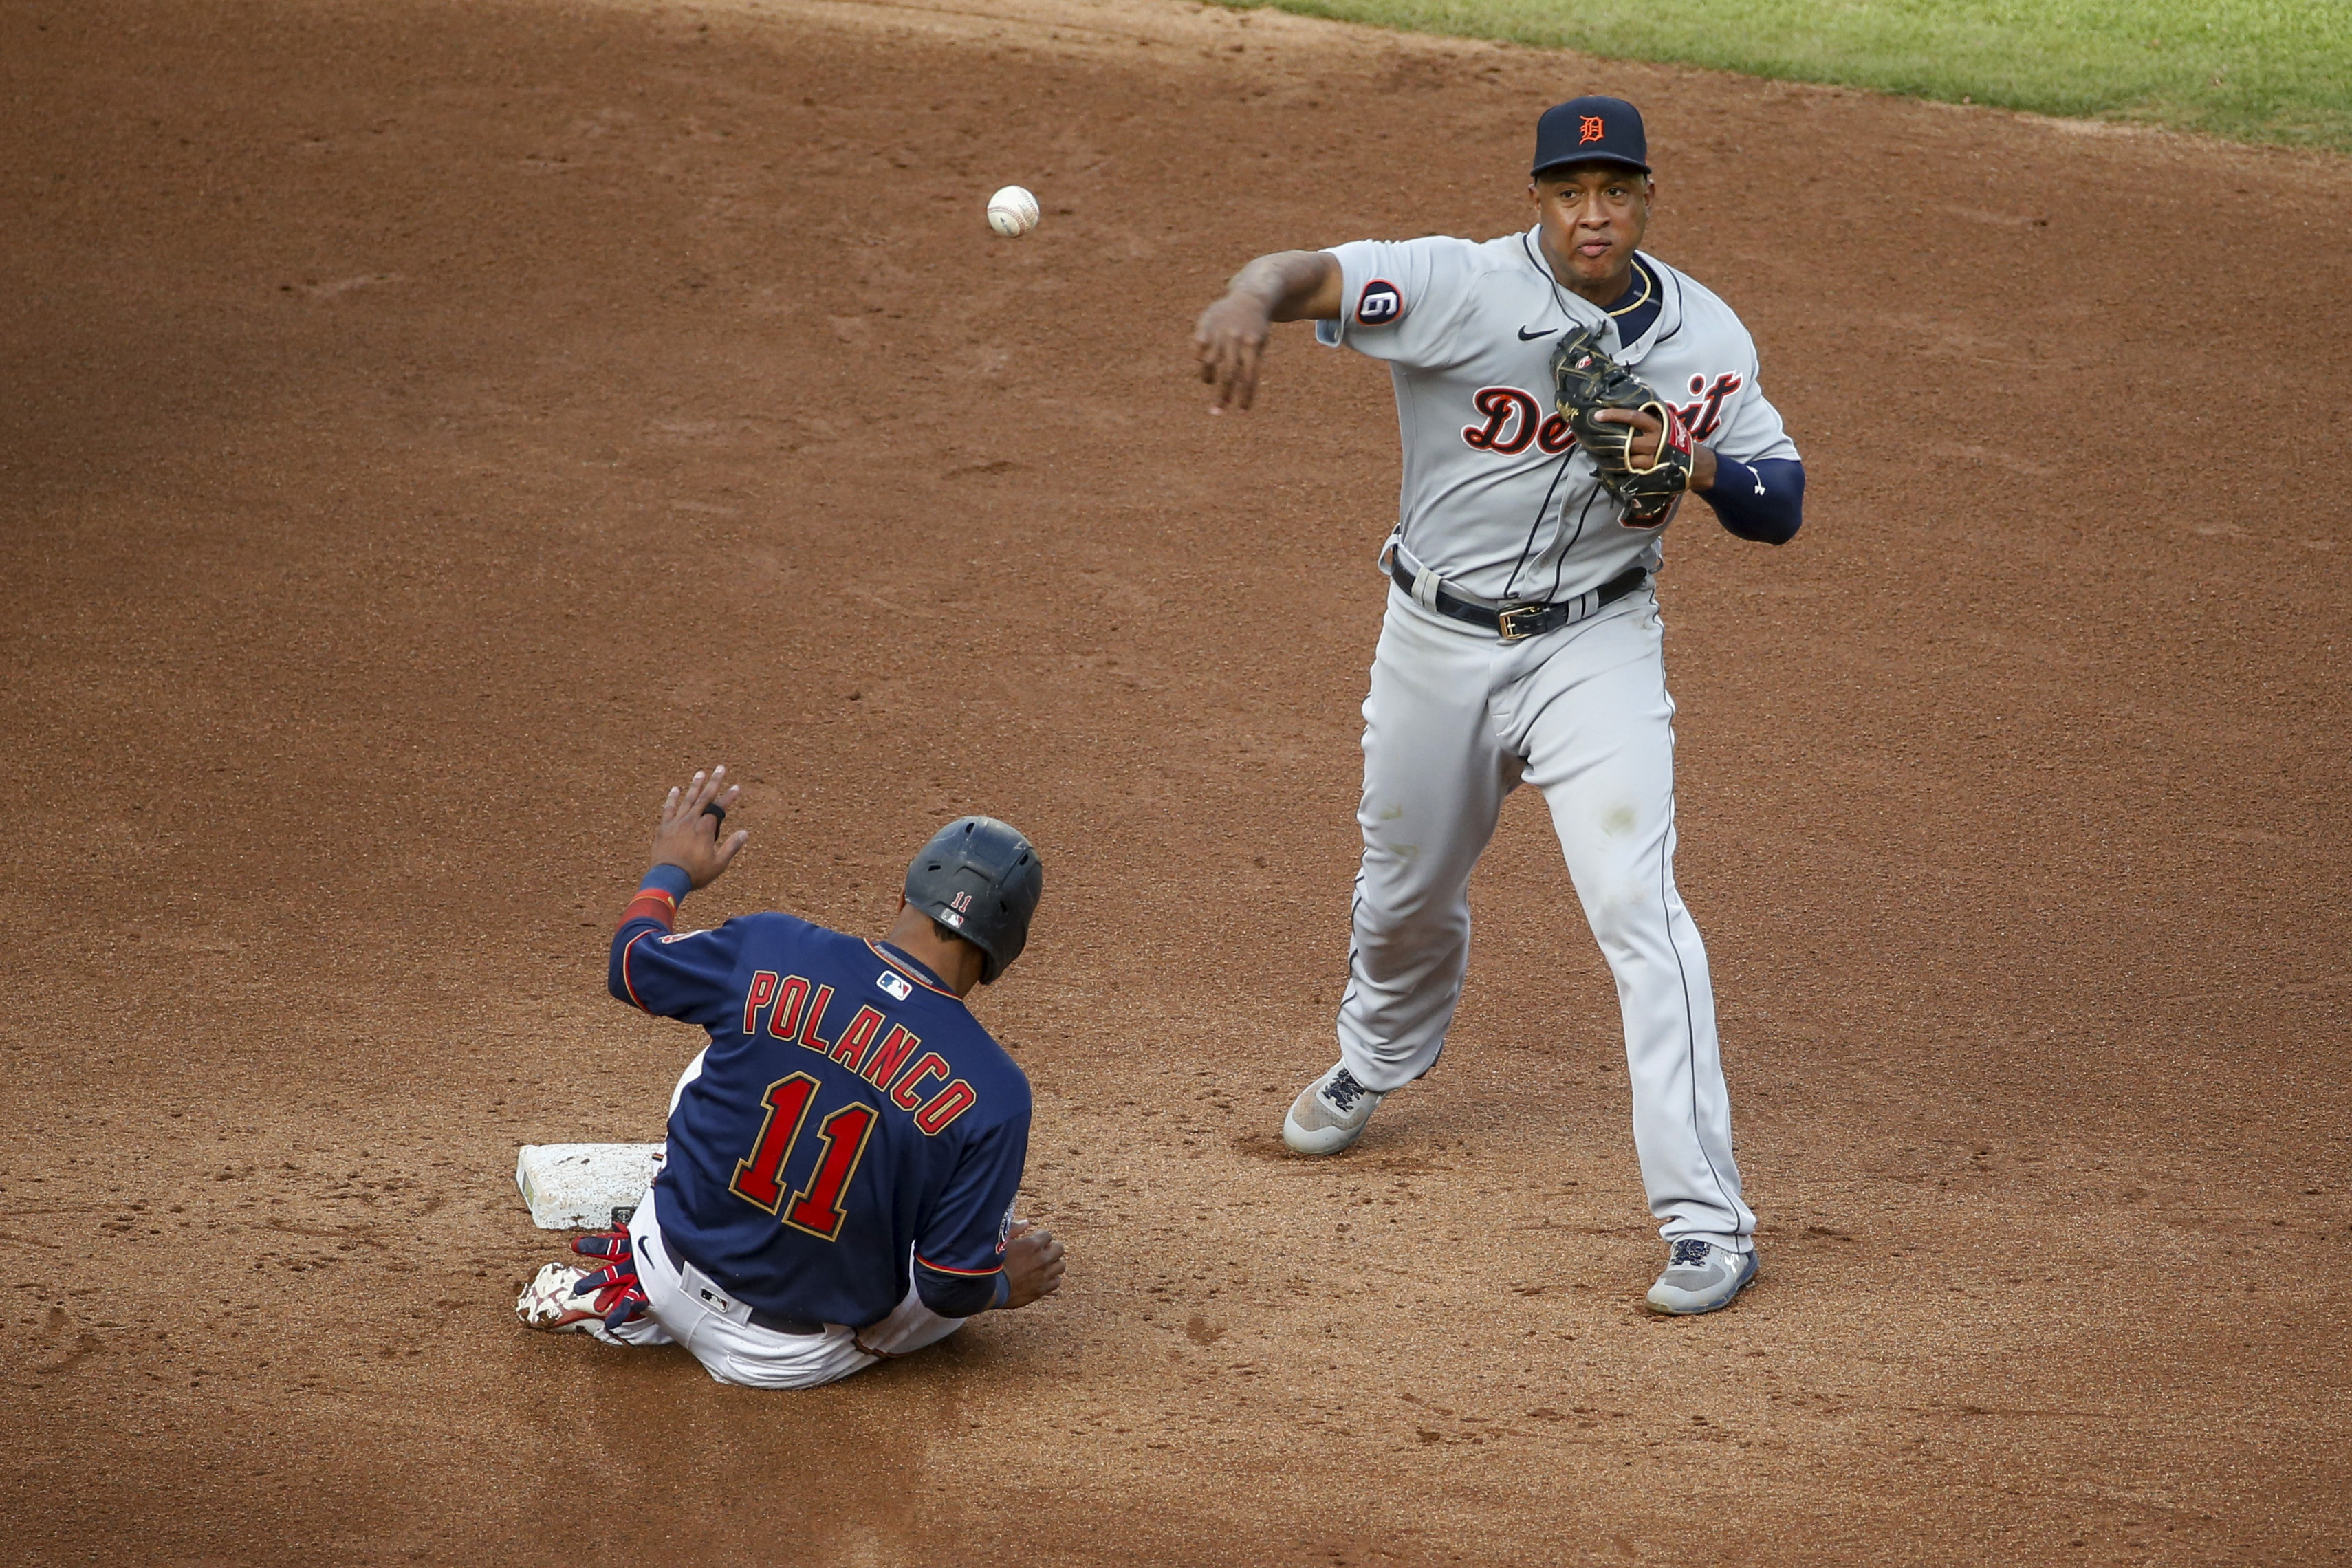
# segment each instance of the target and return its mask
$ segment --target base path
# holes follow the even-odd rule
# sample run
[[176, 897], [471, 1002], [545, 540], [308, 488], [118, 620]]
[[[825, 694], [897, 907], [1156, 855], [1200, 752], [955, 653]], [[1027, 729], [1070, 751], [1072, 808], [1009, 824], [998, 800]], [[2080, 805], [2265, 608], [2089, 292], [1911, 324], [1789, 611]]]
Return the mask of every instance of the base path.
[[[0, 10], [0, 1122], [5, 1563], [1442, 1563], [2324, 1561], [2346, 1538], [2352, 1376], [2336, 1309], [2352, 1287], [2344, 754], [2352, 605], [2347, 161], [1177, 5], [37, 4]], [[1637, 1310], [1662, 1258], [1635, 1179], [1616, 1005], [1535, 800], [1515, 800], [1477, 882], [1474, 977], [1444, 1065], [1328, 1163], [1281, 1156], [1283, 1105], [1329, 1058], [1356, 847], [1357, 734], [1398, 462], [1386, 378], [1285, 330], [1255, 414], [1212, 421], [1186, 365], [1192, 315], [1244, 258], [1285, 245], [1514, 227], [1532, 116], [1582, 89], [1643, 104], [1663, 184], [1654, 248], [1738, 303], [1812, 476], [1805, 534], [1773, 552], [1685, 516], [1662, 584], [1680, 721], [1682, 885], [1708, 938], [1765, 1274], [1733, 1312], [1663, 1323]], [[1030, 1210], [1070, 1240], [1064, 1293], [839, 1386], [789, 1399], [718, 1387], [686, 1360], [519, 1331], [511, 1298], [551, 1248], [513, 1194], [518, 1143], [648, 1140], [692, 1039], [604, 998], [604, 951], [663, 784], [719, 759], [746, 776], [747, 858], [693, 919], [773, 904], [879, 931], [909, 846], [967, 808], [1018, 822], [1055, 867], [1029, 960], [980, 1005], [1037, 1085]], [[981, 208], [1012, 182], [1044, 203], [1035, 236], [995, 240]]]

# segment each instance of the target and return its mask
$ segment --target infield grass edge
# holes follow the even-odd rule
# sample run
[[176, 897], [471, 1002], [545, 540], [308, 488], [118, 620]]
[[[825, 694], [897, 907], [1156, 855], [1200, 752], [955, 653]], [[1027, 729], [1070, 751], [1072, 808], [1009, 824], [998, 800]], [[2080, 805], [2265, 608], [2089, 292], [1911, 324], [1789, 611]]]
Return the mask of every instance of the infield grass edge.
[[2329, 0], [1688, 0], [1671, 7], [1649, 0], [1216, 0], [1232, 10], [1269, 9], [1399, 30], [1479, 38], [1609, 58], [1682, 64], [1777, 79], [1852, 87], [1947, 102], [1980, 104], [2058, 117], [2151, 125], [2250, 142], [2352, 153], [2352, 6]]

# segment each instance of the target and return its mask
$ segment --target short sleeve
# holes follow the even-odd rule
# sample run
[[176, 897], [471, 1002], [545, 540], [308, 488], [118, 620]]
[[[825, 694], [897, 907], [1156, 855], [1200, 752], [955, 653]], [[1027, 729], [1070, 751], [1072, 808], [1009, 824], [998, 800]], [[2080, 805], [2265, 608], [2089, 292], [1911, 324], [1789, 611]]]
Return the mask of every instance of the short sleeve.
[[990, 1128], [966, 1147], [915, 1247], [916, 1260], [937, 1272], [954, 1275], [983, 1275], [1000, 1268], [1025, 1162], [1030, 1117], [1025, 1113]]
[[616, 961], [617, 978], [626, 1000], [648, 1013], [711, 1028], [737, 1015], [740, 1006], [740, 988], [732, 983], [751, 922], [739, 918], [712, 930], [667, 932], [651, 921], [639, 922], [645, 928], [625, 935]]
[[1703, 439], [1718, 456], [1750, 464], [1768, 459], [1799, 459], [1799, 451], [1786, 432], [1780, 416], [1768, 399], [1760, 384], [1760, 367], [1752, 342], [1747, 345], [1746, 372], [1741, 384], [1727, 398], [1717, 428]]
[[1317, 339], [1328, 346], [1343, 346], [1409, 368], [1433, 368], [1455, 362], [1466, 353], [1456, 331], [1472, 296], [1465, 241], [1433, 237], [1404, 242], [1357, 241], [1336, 247], [1326, 252], [1339, 262], [1343, 278], [1343, 309], [1339, 320], [1318, 322]]

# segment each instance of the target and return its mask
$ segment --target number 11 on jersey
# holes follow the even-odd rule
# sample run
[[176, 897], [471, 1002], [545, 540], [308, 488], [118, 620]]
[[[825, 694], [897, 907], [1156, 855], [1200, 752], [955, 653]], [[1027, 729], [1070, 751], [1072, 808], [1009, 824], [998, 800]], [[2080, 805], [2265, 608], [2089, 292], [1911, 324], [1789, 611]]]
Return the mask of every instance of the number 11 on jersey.
[[[842, 1199], [862, 1157], [877, 1114], [871, 1107], [854, 1101], [824, 1116], [816, 1129], [823, 1149], [810, 1181], [778, 1215], [781, 1222], [830, 1242], [837, 1240], [846, 1214]], [[785, 1195], [782, 1173], [801, 1134], [820, 1083], [808, 1073], [794, 1073], [770, 1084], [761, 1100], [768, 1111], [751, 1153], [738, 1163], [729, 1188], [737, 1194], [771, 1214], [777, 1214]]]

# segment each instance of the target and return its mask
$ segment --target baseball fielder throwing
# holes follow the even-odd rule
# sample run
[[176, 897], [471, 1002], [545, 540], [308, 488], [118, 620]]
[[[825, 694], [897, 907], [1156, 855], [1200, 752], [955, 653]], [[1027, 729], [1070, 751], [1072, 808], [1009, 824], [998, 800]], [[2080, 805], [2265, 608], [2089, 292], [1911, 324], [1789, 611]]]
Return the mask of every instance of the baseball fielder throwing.
[[1340, 1060], [1300, 1092], [1284, 1121], [1285, 1142], [1300, 1154], [1332, 1155], [1352, 1144], [1382, 1099], [1431, 1069], [1441, 1052], [1465, 975], [1470, 931], [1466, 883], [1509, 792], [1524, 780], [1543, 792], [1584, 914], [1612, 971], [1622, 1004], [1640, 1170], [1670, 1255], [1647, 1303], [1670, 1314], [1727, 1307], [1757, 1274], [1752, 1213], [1740, 1195], [1706, 952], [1674, 881], [1673, 719], [1654, 584], [1663, 532], [1684, 492], [1696, 492], [1737, 536], [1780, 544], [1798, 531], [1804, 479], [1797, 453], [1759, 384], [1757, 349], [1732, 310], [1692, 279], [1640, 250], [1654, 194], [1639, 112], [1615, 98], [1582, 97], [1540, 116], [1529, 185], [1533, 226], [1482, 244], [1442, 237], [1267, 255], [1249, 263], [1199, 320], [1201, 374], [1216, 387], [1213, 410], [1249, 406], [1271, 321], [1314, 319], [1318, 341], [1389, 362], [1403, 443], [1400, 518], [1381, 555], [1391, 585], [1363, 710], [1365, 770], [1349, 975], [1337, 1022]]

